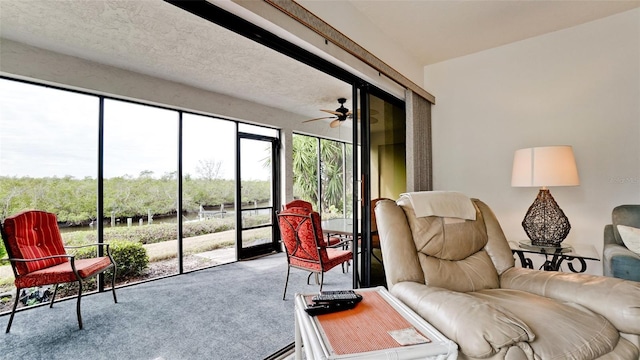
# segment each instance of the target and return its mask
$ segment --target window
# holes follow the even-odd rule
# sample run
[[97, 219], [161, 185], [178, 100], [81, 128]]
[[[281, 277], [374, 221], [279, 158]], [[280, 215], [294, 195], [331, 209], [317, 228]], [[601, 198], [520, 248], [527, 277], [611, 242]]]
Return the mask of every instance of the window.
[[157, 269], [153, 272], [157, 277], [178, 272], [177, 261], [177, 196], [178, 112], [149, 106], [115, 100], [107, 99], [104, 106], [104, 184], [103, 207], [104, 216], [108, 218], [104, 233], [104, 242], [118, 240], [140, 242], [145, 249], [151, 263]]
[[182, 156], [183, 175], [182, 182], [182, 209], [183, 253], [184, 269], [187, 271], [236, 260], [235, 253], [235, 168], [236, 164], [235, 151], [236, 126], [233, 122], [200, 115], [184, 114], [182, 129], [183, 143]]
[[353, 201], [352, 186], [353, 179], [352, 172], [352, 145], [337, 141], [303, 135], [293, 134], [293, 141], [294, 197], [308, 201], [314, 204], [314, 208], [321, 212], [323, 218], [342, 217], [350, 217]]
[[[65, 245], [77, 245], [97, 242], [97, 206], [96, 197], [98, 185], [97, 177], [99, 97], [93, 96], [2, 79], [0, 81], [0, 220], [27, 209], [38, 209], [56, 214]], [[52, 295], [53, 289], [44, 288], [38, 290], [26, 289], [22, 295], [28, 305], [36, 304]], [[13, 275], [9, 265], [0, 266], [0, 294], [12, 287]], [[57, 291], [61, 297], [77, 294], [73, 287], [66, 287]], [[0, 244], [0, 257], [4, 257], [4, 249]], [[89, 290], [95, 289], [95, 283], [88, 285]]]

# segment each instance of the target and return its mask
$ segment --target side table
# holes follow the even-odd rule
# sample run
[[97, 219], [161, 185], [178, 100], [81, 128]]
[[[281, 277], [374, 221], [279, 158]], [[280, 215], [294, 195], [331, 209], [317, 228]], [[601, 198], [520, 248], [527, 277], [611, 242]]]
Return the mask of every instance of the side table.
[[[354, 309], [310, 317], [304, 310], [314, 294], [295, 294], [295, 359], [302, 359], [302, 349], [307, 360], [316, 359], [412, 359], [457, 360], [457, 344], [447, 338], [431, 325], [393, 296], [383, 287], [354, 290], [363, 296], [362, 300]], [[412, 345], [400, 345], [388, 332], [407, 329], [411, 332], [415, 331], [429, 341]]]
[[[513, 254], [517, 255], [521, 263], [522, 267], [533, 269], [533, 263], [531, 258], [528, 258], [526, 254], [537, 254], [544, 255], [545, 261], [539, 269], [549, 271], [561, 271], [561, 265], [565, 260], [570, 271], [576, 273], [586, 272], [587, 266], [586, 260], [600, 261], [595, 249], [593, 246], [583, 246], [565, 245], [561, 248], [537, 247], [532, 245], [526, 241], [508, 241]], [[574, 267], [574, 261], [580, 264], [579, 268]]]

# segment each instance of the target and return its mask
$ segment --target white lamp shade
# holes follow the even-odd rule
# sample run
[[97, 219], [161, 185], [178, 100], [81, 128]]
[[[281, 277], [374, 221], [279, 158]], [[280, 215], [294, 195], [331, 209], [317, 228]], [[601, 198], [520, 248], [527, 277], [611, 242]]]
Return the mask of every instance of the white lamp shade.
[[560, 186], [575, 186], [579, 185], [579, 178], [577, 168], [573, 151], [571, 146], [550, 146], [546, 147], [540, 147], [520, 149], [515, 152], [513, 165], [512, 178], [512, 186], [517, 187], [537, 187]]

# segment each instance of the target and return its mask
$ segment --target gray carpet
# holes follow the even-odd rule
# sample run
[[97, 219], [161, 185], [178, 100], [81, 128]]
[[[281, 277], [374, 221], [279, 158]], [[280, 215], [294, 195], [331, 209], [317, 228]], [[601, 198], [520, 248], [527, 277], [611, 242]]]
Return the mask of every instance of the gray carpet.
[[[3, 334], [9, 316], [0, 316], [0, 359], [146, 359], [153, 360], [196, 359], [263, 359], [294, 341], [294, 293], [315, 293], [319, 287], [311, 280], [312, 285], [306, 285], [307, 272], [292, 268], [286, 302], [281, 300], [286, 271], [286, 257], [282, 253], [251, 260], [233, 263], [182, 275], [117, 289], [118, 303], [114, 304], [111, 292], [83, 296], [82, 307], [84, 330], [78, 330], [75, 309], [75, 299], [56, 303], [52, 309], [44, 306], [16, 313], [10, 334]], [[352, 272], [343, 274], [339, 266], [325, 274], [325, 290], [352, 288]]]

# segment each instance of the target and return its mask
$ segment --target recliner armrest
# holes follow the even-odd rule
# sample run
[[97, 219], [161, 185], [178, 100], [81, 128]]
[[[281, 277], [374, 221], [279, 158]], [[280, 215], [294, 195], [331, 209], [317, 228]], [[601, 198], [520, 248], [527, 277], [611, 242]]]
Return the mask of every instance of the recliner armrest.
[[636, 282], [607, 277], [584, 274], [578, 274], [555, 272], [551, 272], [514, 267], [503, 273], [500, 278], [501, 287], [505, 288], [521, 290], [562, 301], [577, 303], [605, 317], [620, 331], [632, 334], [640, 334], [640, 282]]
[[475, 358], [485, 358], [504, 350], [505, 347], [517, 346], [524, 349], [529, 349], [528, 342], [533, 341], [535, 336], [529, 327], [514, 315], [506, 310], [466, 294], [437, 287], [432, 287], [414, 282], [397, 282], [390, 292], [444, 334], [459, 345], [462, 353]]

